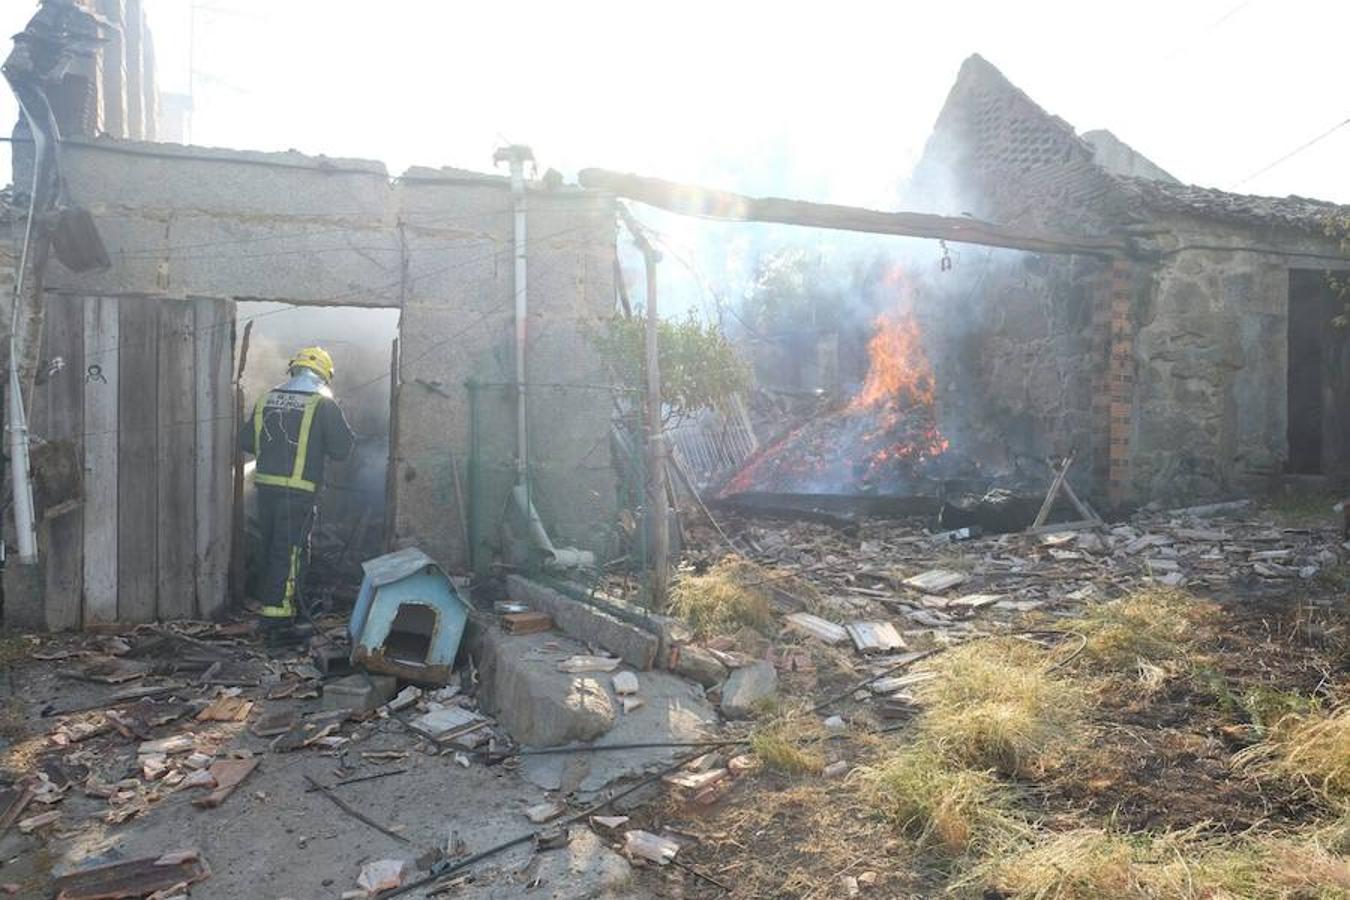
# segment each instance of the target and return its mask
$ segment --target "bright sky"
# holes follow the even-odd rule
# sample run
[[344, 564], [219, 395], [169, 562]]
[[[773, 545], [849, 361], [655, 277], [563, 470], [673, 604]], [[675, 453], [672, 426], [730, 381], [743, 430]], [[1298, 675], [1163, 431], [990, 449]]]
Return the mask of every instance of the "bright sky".
[[[509, 5], [428, 0], [386, 0], [378, 4], [307, 0], [145, 0], [156, 37], [161, 89], [195, 93], [194, 144], [383, 159], [395, 175], [412, 163], [490, 170], [493, 147], [507, 141], [532, 144], [542, 170], [604, 166], [742, 190], [894, 208], [898, 185], [915, 161], [963, 58], [978, 51], [1051, 112], [1083, 131], [1105, 127], [1184, 181], [1252, 193], [1297, 194], [1350, 203], [1350, 125], [1257, 178], [1245, 178], [1350, 117], [1343, 42], [1350, 31], [1350, 4], [1339, 0], [1137, 0], [1107, 4], [1069, 0], [791, 3], [687, 0], [678, 4], [521, 0]], [[9, 0], [0, 13], [0, 28], [21, 29], [35, 3]], [[0, 90], [0, 120], [16, 116], [12, 97]]]
[[[1046, 108], [1083, 131], [1104, 126], [1183, 180], [1245, 192], [1307, 195], [1350, 203], [1350, 126], [1251, 182], [1241, 180], [1350, 116], [1344, 53], [1350, 5], [1336, 0], [1140, 0], [1128, 4], [1049, 0], [925, 3], [687, 2], [663, 5], [593, 2], [446, 3], [441, 0], [386, 0], [378, 4], [307, 0], [145, 0], [156, 37], [162, 89], [186, 92], [195, 66], [194, 144], [382, 158], [395, 174], [412, 163], [490, 169], [492, 148], [505, 140], [532, 144], [541, 164], [569, 174], [588, 164], [705, 181], [727, 187], [886, 206], [919, 152], [963, 57], [979, 51]], [[36, 3], [10, 0], [0, 14], [0, 29], [20, 30]], [[4, 92], [0, 118], [14, 117], [14, 101]], [[196, 40], [189, 39], [196, 5]]]

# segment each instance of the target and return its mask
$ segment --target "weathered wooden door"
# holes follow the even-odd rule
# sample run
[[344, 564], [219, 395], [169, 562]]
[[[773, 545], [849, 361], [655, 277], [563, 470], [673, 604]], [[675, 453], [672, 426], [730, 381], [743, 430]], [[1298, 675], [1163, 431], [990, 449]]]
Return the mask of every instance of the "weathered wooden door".
[[215, 617], [225, 605], [230, 541], [232, 454], [235, 432], [231, 370], [234, 340], [234, 303], [228, 300], [51, 296], [48, 303], [43, 376], [33, 398], [32, 433], [45, 442], [36, 469], [47, 626], [74, 629], [89, 624]]

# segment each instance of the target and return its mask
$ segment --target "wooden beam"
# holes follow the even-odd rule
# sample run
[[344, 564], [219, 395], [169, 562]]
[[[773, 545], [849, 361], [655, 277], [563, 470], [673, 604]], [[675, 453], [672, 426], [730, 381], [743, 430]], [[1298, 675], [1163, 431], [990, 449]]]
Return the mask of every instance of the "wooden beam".
[[757, 198], [709, 188], [602, 169], [582, 169], [578, 179], [583, 187], [604, 191], [677, 213], [721, 220], [785, 224], [839, 230], [934, 239], [1050, 254], [1078, 254], [1107, 257], [1130, 256], [1134, 250], [1122, 238], [1067, 235], [1012, 228], [972, 218], [942, 216], [911, 212], [887, 212], [870, 209], [779, 198]]

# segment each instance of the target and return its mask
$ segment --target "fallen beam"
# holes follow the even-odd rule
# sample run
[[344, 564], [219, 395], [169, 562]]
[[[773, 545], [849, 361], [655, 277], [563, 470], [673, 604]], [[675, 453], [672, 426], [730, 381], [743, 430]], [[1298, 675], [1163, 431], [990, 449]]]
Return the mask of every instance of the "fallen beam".
[[909, 212], [887, 212], [863, 208], [779, 198], [757, 198], [709, 188], [597, 168], [581, 169], [578, 182], [584, 187], [603, 191], [677, 213], [721, 220], [785, 224], [848, 231], [925, 238], [1042, 253], [1117, 257], [1138, 255], [1136, 249], [1123, 238], [1080, 236], [1013, 228], [976, 219]]
[[941, 504], [936, 496], [784, 493], [776, 492], [743, 492], [724, 496], [712, 502], [715, 507], [740, 514], [816, 521], [835, 526], [851, 526], [862, 518], [904, 518], [935, 515]]

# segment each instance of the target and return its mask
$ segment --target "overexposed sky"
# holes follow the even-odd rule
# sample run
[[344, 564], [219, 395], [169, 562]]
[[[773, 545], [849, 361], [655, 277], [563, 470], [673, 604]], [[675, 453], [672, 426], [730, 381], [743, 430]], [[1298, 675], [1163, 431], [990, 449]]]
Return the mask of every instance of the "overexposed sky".
[[[729, 188], [888, 207], [916, 158], [964, 56], [979, 51], [1042, 105], [1080, 130], [1107, 128], [1184, 181], [1254, 193], [1293, 193], [1350, 203], [1350, 126], [1256, 179], [1242, 180], [1350, 115], [1350, 81], [1344, 74], [1344, 39], [1350, 31], [1350, 3], [1337, 0], [1135, 0], [1131, 3], [1037, 0], [928, 3], [900, 2], [563, 2], [498, 4], [423, 0], [145, 0], [156, 37], [161, 88], [195, 93], [194, 144], [381, 158], [395, 175], [411, 163], [489, 170], [493, 147], [507, 140], [532, 144], [541, 165], [572, 175], [579, 167], [595, 165], [708, 182]], [[0, 27], [19, 31], [36, 5], [29, 0], [6, 0]], [[0, 120], [16, 115], [12, 97], [0, 90]]]

